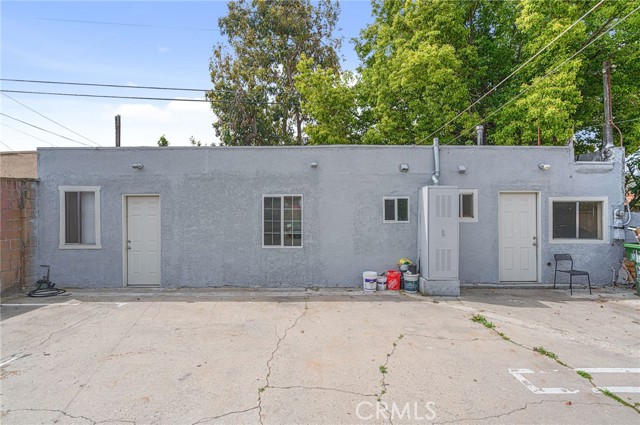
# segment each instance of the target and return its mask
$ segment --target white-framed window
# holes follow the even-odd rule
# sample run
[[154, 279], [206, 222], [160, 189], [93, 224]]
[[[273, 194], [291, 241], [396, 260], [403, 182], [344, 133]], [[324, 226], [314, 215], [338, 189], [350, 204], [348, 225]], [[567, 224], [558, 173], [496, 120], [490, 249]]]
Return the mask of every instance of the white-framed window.
[[478, 193], [477, 189], [459, 189], [459, 222], [478, 222]]
[[264, 248], [279, 247], [291, 247], [298, 248], [302, 247], [303, 241], [303, 200], [302, 195], [263, 195], [263, 229], [262, 231]]
[[100, 232], [100, 187], [96, 186], [59, 186], [60, 212], [60, 228], [59, 249], [101, 249]]
[[383, 197], [383, 223], [409, 223], [409, 197]]
[[608, 212], [607, 202], [606, 198], [585, 197], [587, 198], [550, 198], [550, 240], [553, 242], [561, 242], [566, 243], [577, 242], [581, 243], [588, 242], [605, 242], [608, 237], [608, 227], [606, 210]]

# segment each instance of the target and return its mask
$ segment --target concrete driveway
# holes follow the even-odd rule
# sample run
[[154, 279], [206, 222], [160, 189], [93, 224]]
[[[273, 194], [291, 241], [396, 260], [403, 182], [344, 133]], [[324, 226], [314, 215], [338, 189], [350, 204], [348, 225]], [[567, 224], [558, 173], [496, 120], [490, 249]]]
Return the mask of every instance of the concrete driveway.
[[1, 309], [1, 420], [3, 424], [208, 424], [225, 423], [270, 424], [505, 423], [619, 424], [640, 422], [640, 299], [627, 290], [614, 289], [576, 290], [571, 298], [565, 290], [466, 289], [459, 298], [433, 298], [394, 292], [366, 294], [356, 290], [284, 291], [222, 290], [124, 290], [112, 291], [72, 290], [70, 296], [47, 299], [16, 298], [4, 299]]

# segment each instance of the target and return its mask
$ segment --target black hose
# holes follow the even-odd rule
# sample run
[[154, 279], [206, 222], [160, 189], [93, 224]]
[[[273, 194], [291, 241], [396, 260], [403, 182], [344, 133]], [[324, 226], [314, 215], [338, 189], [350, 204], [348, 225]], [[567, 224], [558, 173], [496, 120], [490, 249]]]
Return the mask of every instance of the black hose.
[[51, 288], [47, 287], [43, 288], [38, 288], [27, 293], [29, 294], [26, 294], [30, 297], [50, 297], [60, 295], [66, 292], [66, 291], [67, 290], [50, 287]]

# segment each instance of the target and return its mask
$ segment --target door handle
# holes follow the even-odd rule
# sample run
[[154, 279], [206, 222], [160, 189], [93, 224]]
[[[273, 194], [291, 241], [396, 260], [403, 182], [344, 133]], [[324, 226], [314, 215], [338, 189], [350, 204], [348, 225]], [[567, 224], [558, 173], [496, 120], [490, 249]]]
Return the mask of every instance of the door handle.
[[535, 246], [537, 246], [537, 242], [534, 241], [532, 245]]
[[130, 250], [132, 249], [130, 245], [128, 245], [127, 249]]

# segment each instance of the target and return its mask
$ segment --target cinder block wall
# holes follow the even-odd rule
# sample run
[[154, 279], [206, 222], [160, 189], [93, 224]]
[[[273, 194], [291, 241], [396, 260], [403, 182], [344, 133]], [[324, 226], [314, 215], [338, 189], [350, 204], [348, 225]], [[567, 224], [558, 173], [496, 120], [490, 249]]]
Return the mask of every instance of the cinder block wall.
[[36, 246], [36, 217], [35, 198], [37, 190], [37, 181], [32, 179], [0, 178], [0, 293], [5, 294], [19, 291], [31, 285], [36, 279], [36, 269], [34, 265]]

